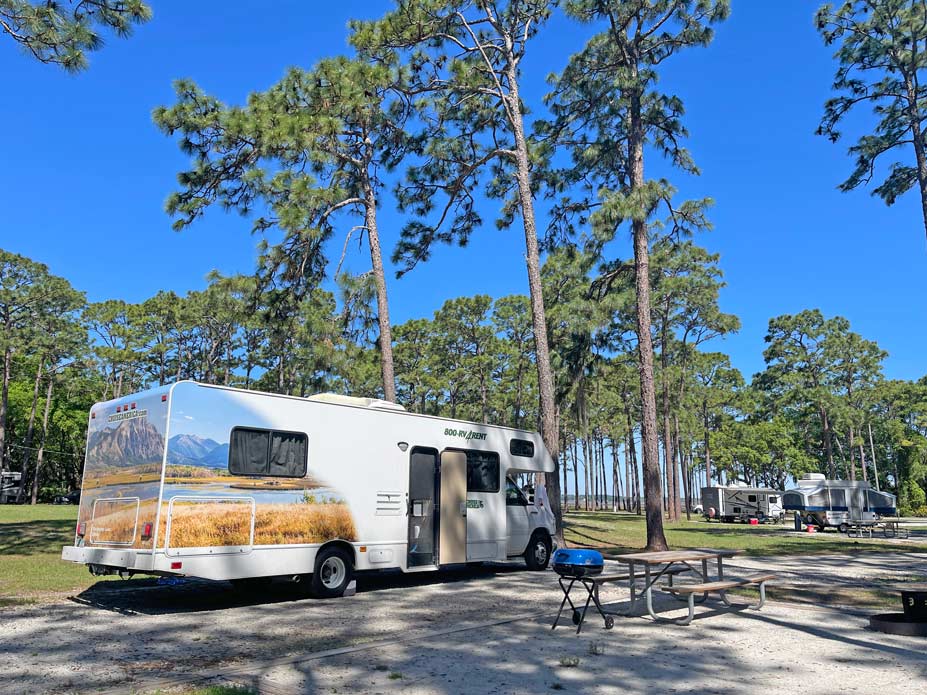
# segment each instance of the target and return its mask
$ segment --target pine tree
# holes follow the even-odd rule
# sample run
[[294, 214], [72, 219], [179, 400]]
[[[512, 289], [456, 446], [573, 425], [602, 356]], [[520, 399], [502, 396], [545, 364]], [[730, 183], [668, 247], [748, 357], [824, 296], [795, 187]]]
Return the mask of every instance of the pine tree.
[[29, 0], [0, 0], [0, 29], [40, 62], [59, 65], [69, 72], [77, 72], [87, 68], [87, 53], [102, 48], [103, 40], [99, 33], [100, 29], [108, 30], [122, 38], [132, 35], [133, 25], [144, 23], [151, 18], [151, 9], [140, 0], [76, 0], [67, 3]]
[[910, 146], [914, 154], [915, 166], [898, 161], [891, 164], [887, 177], [872, 191], [889, 206], [916, 185], [920, 194], [923, 223], [927, 235], [927, 148], [924, 125], [927, 114], [924, 107], [927, 92], [927, 4], [917, 0], [846, 0], [838, 5], [826, 4], [816, 14], [816, 25], [826, 44], [838, 46], [835, 57], [839, 64], [832, 86], [838, 95], [828, 100], [818, 132], [835, 142], [841, 137], [840, 125], [855, 106], [867, 104], [878, 119], [874, 132], [861, 136], [848, 152], [857, 159], [853, 173], [838, 187], [843, 191], [849, 191], [871, 182], [877, 175], [876, 168], [883, 156]]
[[[520, 64], [552, 10], [548, 0], [399, 0], [397, 8], [378, 21], [352, 23], [352, 44], [367, 58], [376, 63], [394, 61], [398, 54], [410, 70], [407, 93], [416, 100], [419, 122], [423, 125], [421, 161], [410, 168], [400, 191], [401, 207], [416, 218], [405, 226], [394, 258], [408, 269], [429, 258], [434, 242], [466, 244], [471, 233], [483, 223], [475, 204], [474, 192], [481, 182], [487, 195], [505, 201], [497, 225], [506, 228], [520, 215], [525, 239], [525, 256], [532, 313], [542, 437], [555, 463], [559, 465], [559, 437], [540, 268], [540, 254], [534, 206], [533, 155], [525, 121], [525, 108], [520, 95]], [[553, 510], [560, 526], [560, 473], [556, 470], [545, 478]], [[434, 213], [436, 222], [426, 221]]]
[[[579, 210], [579, 220], [589, 219], [603, 247], [626, 221], [630, 223], [633, 244], [638, 355], [642, 405], [641, 423], [647, 526], [647, 546], [651, 549], [666, 549], [661, 512], [661, 485], [651, 326], [650, 237], [665, 225], [677, 239], [707, 226], [703, 211], [707, 201], [688, 202], [677, 206], [672, 203], [673, 190], [666, 181], [647, 180], [643, 171], [647, 145], [687, 173], [698, 172], [679, 140], [687, 134], [682, 124], [683, 107], [680, 98], [658, 92], [656, 86], [661, 64], [685, 48], [708, 45], [713, 36], [711, 25], [728, 17], [728, 0], [571, 0], [566, 3], [567, 14], [582, 22], [595, 24], [599, 30], [554, 81], [554, 89], [548, 100], [556, 118], [541, 131], [552, 145], [567, 145], [573, 157], [573, 169], [563, 172], [558, 186], [579, 185], [584, 198], [560, 205], [570, 211]], [[666, 222], [655, 220], [660, 210], [666, 211]], [[625, 264], [617, 264], [614, 274], [627, 271]]]

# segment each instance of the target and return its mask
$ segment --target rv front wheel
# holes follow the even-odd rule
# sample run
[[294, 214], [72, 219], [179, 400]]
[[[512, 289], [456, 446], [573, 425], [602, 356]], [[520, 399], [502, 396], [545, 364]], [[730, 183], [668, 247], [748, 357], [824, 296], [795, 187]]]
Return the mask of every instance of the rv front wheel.
[[551, 542], [549, 536], [544, 533], [536, 533], [531, 539], [525, 552], [525, 560], [528, 569], [532, 571], [541, 571], [546, 569], [550, 560]]
[[342, 595], [353, 577], [353, 564], [350, 555], [343, 549], [336, 547], [322, 549], [316, 558], [315, 569], [311, 579], [311, 586], [313, 595], [319, 598], [334, 598]]
[[843, 534], [847, 534], [849, 530], [849, 525], [846, 523], [840, 523], [838, 526], [838, 531]]

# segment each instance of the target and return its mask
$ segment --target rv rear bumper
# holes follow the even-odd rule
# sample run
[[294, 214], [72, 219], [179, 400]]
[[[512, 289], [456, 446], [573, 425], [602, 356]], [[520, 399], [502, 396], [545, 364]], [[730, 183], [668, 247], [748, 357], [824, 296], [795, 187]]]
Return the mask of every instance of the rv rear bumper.
[[121, 550], [117, 549], [69, 546], [65, 546], [62, 551], [62, 560], [89, 565], [97, 565], [122, 569], [141, 571], [149, 571], [153, 569], [153, 558], [150, 551], [144, 552], [133, 550]]

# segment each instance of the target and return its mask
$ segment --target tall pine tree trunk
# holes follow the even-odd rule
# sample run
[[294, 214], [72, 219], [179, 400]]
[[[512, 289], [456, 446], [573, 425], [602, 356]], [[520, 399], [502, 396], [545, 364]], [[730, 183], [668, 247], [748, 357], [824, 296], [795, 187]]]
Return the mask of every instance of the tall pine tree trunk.
[[821, 406], [819, 410], [822, 423], [823, 437], [823, 441], [827, 459], [828, 467], [828, 477], [832, 479], [836, 477], [836, 469], [833, 452], [833, 447], [830, 423], [826, 409]]
[[381, 364], [381, 375], [385, 400], [395, 402], [396, 398], [392, 338], [386, 282], [377, 222], [375, 193], [371, 182], [367, 179], [364, 183], [365, 211], [365, 222], [370, 250], [371, 262], [376, 289], [377, 311]]
[[876, 491], [880, 491], [880, 485], [877, 464], [872, 432], [871, 422], [867, 423], [870, 449], [873, 465], [873, 474]]
[[572, 442], [573, 461], [574, 479], [574, 510], [579, 511], [579, 477], [578, 468], [579, 464], [578, 457], [578, 445], [575, 436]]
[[[0, 473], [6, 470], [6, 438], [9, 392], [9, 386], [11, 377], [12, 355], [12, 349], [8, 346], [4, 352], [2, 374], [2, 385], [0, 385]], [[22, 485], [26, 481], [22, 481]]]
[[[642, 414], [641, 423], [645, 508], [646, 506], [647, 549], [655, 551], [668, 549], [664, 533], [661, 504], [662, 498], [658, 441], [656, 402], [654, 379], [653, 346], [651, 331], [651, 310], [649, 240], [646, 209], [639, 209], [632, 220], [635, 278], [636, 314], [636, 329], [638, 340], [638, 365], [641, 393]], [[640, 196], [643, 200], [644, 174], [644, 132], [641, 114], [641, 94], [636, 90], [632, 97], [631, 112], [631, 129], [629, 141], [631, 165], [630, 176], [630, 197]], [[635, 69], [634, 82], [639, 81]]]
[[920, 110], [920, 96], [918, 92], [918, 87], [915, 83], [915, 74], [904, 70], [904, 77], [907, 94], [908, 119], [912, 135], [912, 143], [915, 151], [917, 176], [918, 181], [923, 222], [926, 236], [927, 234], [927, 146], [921, 124], [923, 119], [923, 115]]
[[37, 454], [35, 469], [32, 483], [31, 504], [34, 505], [37, 503], [41, 470], [43, 462], [45, 445], [47, 439], [49, 415], [51, 407], [54, 379], [54, 373], [50, 373], [48, 379], [48, 384], [43, 414], [43, 426], [40, 445]]
[[28, 420], [26, 436], [24, 441], [21, 480], [20, 486], [17, 495], [16, 503], [21, 503], [24, 497], [29, 478], [29, 466], [32, 456], [31, 456], [34, 432], [34, 426], [44, 359], [40, 356], [35, 378], [31, 408]]
[[[555, 464], [559, 459], [559, 433], [557, 428], [554, 392], [554, 383], [549, 350], [545, 308], [541, 281], [539, 249], [530, 179], [530, 165], [527, 142], [525, 136], [518, 86], [517, 61], [510, 59], [507, 75], [510, 92], [508, 102], [515, 147], [516, 176], [525, 237], [526, 261], [535, 343], [536, 366], [538, 374], [539, 408], [542, 438]], [[558, 538], [562, 538], [562, 513], [560, 508], [559, 479], [558, 470], [545, 475], [546, 486], [556, 521]]]

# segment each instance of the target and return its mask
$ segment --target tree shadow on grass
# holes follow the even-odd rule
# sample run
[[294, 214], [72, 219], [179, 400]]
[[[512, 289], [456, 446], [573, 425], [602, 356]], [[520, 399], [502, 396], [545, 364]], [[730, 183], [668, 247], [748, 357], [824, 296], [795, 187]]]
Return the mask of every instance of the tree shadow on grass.
[[70, 520], [42, 520], [19, 523], [4, 524], [0, 525], [0, 554], [21, 555], [33, 555], [60, 552], [61, 548], [72, 540], [75, 526], [74, 522]]

